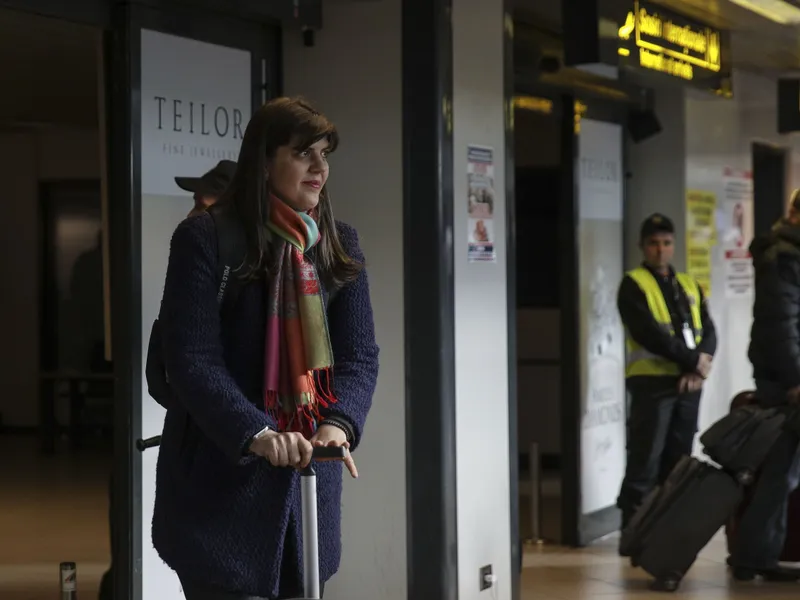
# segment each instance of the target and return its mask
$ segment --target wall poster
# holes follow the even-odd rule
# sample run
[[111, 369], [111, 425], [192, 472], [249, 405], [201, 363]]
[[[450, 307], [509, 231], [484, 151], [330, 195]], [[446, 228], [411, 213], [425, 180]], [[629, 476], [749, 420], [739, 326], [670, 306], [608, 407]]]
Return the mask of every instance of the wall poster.
[[579, 137], [578, 196], [580, 318], [582, 414], [581, 459], [581, 508], [583, 514], [590, 514], [615, 505], [624, 473], [626, 461], [626, 395], [624, 375], [625, 359], [624, 334], [616, 303], [617, 290], [623, 276], [624, 253], [623, 238], [622, 129], [620, 125], [583, 119]]
[[[148, 30], [141, 30], [141, 201], [142, 363], [144, 367], [151, 326], [159, 310], [168, 261], [170, 241], [175, 228], [193, 207], [192, 197], [175, 184], [175, 176], [200, 176], [223, 159], [237, 160], [243, 132], [252, 111], [251, 56], [248, 52]], [[155, 488], [155, 472], [157, 449], [142, 454], [142, 597], [177, 600], [183, 597], [177, 577], [159, 558], [151, 543], [151, 525]], [[165, 412], [148, 394], [143, 371], [143, 394], [141, 408], [142, 436], [147, 437], [161, 434]]]
[[496, 262], [494, 224], [494, 204], [495, 198], [493, 148], [484, 146], [468, 145], [467, 175], [468, 183], [467, 193], [468, 217], [468, 262]]
[[749, 249], [754, 234], [753, 213], [753, 181], [751, 172], [726, 168], [724, 172], [724, 195], [719, 207], [717, 217], [723, 260], [725, 297], [730, 299], [751, 297], [754, 290], [754, 274], [751, 255]]
[[709, 299], [711, 293], [712, 248], [716, 241], [716, 197], [714, 193], [706, 191], [687, 190], [686, 195], [686, 266], [686, 272], [696, 280], [702, 289], [704, 296]]

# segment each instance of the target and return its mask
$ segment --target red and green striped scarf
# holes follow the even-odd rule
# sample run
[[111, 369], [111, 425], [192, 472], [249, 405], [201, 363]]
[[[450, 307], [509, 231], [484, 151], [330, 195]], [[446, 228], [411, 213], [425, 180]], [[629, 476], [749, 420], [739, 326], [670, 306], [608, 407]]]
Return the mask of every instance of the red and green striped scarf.
[[[280, 431], [298, 431], [309, 437], [314, 433], [319, 416], [319, 408], [336, 401], [330, 389], [331, 374], [334, 362], [321, 286], [315, 266], [304, 254], [320, 241], [320, 232], [314, 219], [309, 214], [297, 212], [273, 196], [270, 203], [270, 216], [268, 227], [272, 234], [275, 261], [271, 279], [268, 283], [268, 304], [265, 361], [265, 403], [267, 411], [275, 418]], [[322, 380], [328, 389], [320, 389]]]

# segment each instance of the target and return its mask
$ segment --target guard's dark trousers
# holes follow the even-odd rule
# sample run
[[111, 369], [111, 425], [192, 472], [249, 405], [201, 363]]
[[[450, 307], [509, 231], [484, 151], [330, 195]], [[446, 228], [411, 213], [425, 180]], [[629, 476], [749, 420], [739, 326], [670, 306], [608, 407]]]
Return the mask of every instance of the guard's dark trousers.
[[698, 423], [698, 415], [701, 392], [678, 394], [676, 378], [658, 377], [638, 377], [628, 381], [629, 403], [629, 412], [627, 424], [627, 467], [617, 504], [622, 511], [623, 524], [624, 528], [646, 495], [657, 485], [663, 482], [682, 457], [691, 454]]

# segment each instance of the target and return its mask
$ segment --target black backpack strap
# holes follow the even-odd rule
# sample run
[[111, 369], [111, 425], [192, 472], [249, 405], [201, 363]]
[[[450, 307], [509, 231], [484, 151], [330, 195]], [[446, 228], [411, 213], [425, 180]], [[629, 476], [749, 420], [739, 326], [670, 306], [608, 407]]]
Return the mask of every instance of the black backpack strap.
[[330, 306], [340, 291], [341, 289], [339, 286], [331, 285], [326, 298], [326, 309]]
[[247, 251], [245, 232], [232, 207], [214, 205], [208, 210], [215, 222], [218, 245], [218, 267], [217, 271], [218, 291], [217, 298], [222, 312], [223, 306], [233, 306], [243, 283], [238, 272], [245, 259]]

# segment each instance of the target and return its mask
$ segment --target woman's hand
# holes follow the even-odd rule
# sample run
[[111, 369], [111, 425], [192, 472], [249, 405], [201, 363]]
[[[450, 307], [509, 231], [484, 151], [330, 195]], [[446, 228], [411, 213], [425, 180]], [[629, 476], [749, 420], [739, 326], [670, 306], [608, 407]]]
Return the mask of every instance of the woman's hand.
[[299, 433], [293, 432], [281, 433], [269, 430], [260, 435], [251, 443], [250, 451], [267, 459], [273, 466], [282, 467], [304, 468], [311, 462], [313, 449], [312, 444]]
[[349, 442], [347, 442], [346, 435], [340, 428], [330, 425], [321, 425], [315, 434], [311, 439], [312, 446], [340, 446], [346, 448], [346, 455], [344, 463], [353, 478], [358, 478], [358, 472], [352, 456], [349, 451]]

